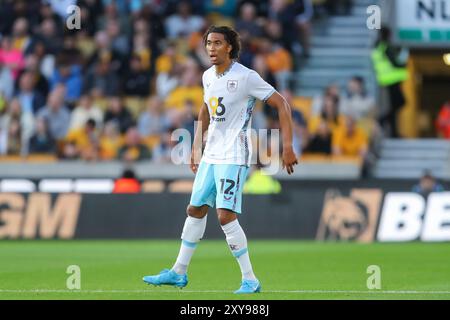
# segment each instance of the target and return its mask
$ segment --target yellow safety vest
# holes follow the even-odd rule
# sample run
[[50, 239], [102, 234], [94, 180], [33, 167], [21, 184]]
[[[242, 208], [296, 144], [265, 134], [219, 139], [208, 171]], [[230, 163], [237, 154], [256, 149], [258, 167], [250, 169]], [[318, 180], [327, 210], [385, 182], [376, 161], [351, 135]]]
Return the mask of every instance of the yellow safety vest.
[[399, 68], [394, 66], [389, 59], [386, 54], [387, 45], [382, 42], [373, 50], [371, 56], [372, 60], [376, 73], [377, 80], [380, 86], [387, 86], [391, 85], [405, 81], [408, 77], [408, 73], [406, 68]]
[[251, 194], [277, 194], [281, 192], [281, 184], [270, 176], [265, 174], [260, 170], [258, 170], [253, 172], [247, 181], [244, 186], [244, 193]]

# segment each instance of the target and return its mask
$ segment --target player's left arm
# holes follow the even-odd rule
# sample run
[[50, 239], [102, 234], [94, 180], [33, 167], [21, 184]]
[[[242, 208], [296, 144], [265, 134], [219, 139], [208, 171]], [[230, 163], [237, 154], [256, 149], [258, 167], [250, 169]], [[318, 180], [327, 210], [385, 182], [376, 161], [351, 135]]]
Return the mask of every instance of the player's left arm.
[[283, 149], [282, 156], [283, 168], [286, 167], [288, 174], [292, 174], [294, 171], [294, 165], [298, 164], [297, 156], [295, 154], [293, 150], [292, 142], [293, 138], [293, 129], [291, 112], [291, 108], [285, 98], [275, 91], [266, 102], [272, 107], [276, 108], [278, 111], [279, 118], [282, 136]]

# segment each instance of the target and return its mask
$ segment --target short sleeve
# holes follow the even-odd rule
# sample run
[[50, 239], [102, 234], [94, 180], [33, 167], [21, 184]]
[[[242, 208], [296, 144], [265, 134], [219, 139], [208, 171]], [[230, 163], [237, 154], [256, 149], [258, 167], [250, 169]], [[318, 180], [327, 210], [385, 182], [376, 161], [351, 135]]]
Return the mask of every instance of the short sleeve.
[[254, 97], [265, 102], [276, 90], [269, 84], [264, 80], [261, 77], [258, 73], [252, 70], [248, 75], [247, 84], [249, 95]]

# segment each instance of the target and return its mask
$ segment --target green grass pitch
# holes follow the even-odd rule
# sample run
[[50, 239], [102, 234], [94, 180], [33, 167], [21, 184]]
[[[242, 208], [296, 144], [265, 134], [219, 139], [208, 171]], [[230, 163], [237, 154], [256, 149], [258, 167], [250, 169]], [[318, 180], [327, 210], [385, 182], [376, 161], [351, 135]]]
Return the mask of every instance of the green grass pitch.
[[[225, 241], [210, 240], [206, 239], [199, 244], [188, 272], [189, 284], [182, 290], [169, 286], [155, 287], [143, 284], [142, 276], [157, 273], [163, 268], [172, 266], [179, 249], [179, 241], [156, 240], [88, 241], [0, 241], [0, 299], [198, 299], [202, 300], [269, 299], [450, 299], [450, 243], [361, 244], [351, 243], [323, 243], [299, 241], [272, 241], [250, 240], [249, 249], [254, 269], [262, 284], [263, 293], [252, 295], [236, 295], [232, 293], [240, 285], [240, 272], [237, 263], [229, 251]], [[69, 276], [66, 272], [68, 265], [78, 265], [81, 270], [81, 290], [67, 290], [66, 281]], [[381, 290], [369, 290], [366, 283], [369, 275], [366, 268], [371, 265], [378, 265], [381, 270]]]

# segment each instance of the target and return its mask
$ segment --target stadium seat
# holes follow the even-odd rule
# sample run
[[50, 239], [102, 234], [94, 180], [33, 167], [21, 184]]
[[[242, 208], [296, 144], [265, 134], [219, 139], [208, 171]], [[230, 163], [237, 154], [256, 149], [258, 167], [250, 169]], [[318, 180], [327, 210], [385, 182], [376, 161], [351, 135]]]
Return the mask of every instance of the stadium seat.
[[191, 180], [177, 180], [169, 184], [168, 188], [169, 192], [174, 193], [190, 193], [192, 192], [193, 182], [195, 181]]
[[165, 183], [161, 180], [145, 180], [141, 185], [141, 192], [146, 193], [162, 193], [165, 189]]
[[27, 156], [13, 155], [8, 155], [0, 156], [0, 162], [55, 162], [57, 161], [57, 157], [55, 155], [51, 154], [31, 154]]
[[362, 165], [362, 159], [359, 157], [348, 156], [338, 155], [332, 155], [320, 154], [310, 153], [306, 153], [301, 156], [300, 163], [302, 162], [315, 163], [328, 163], [332, 162], [337, 163], [352, 163], [358, 165]]

